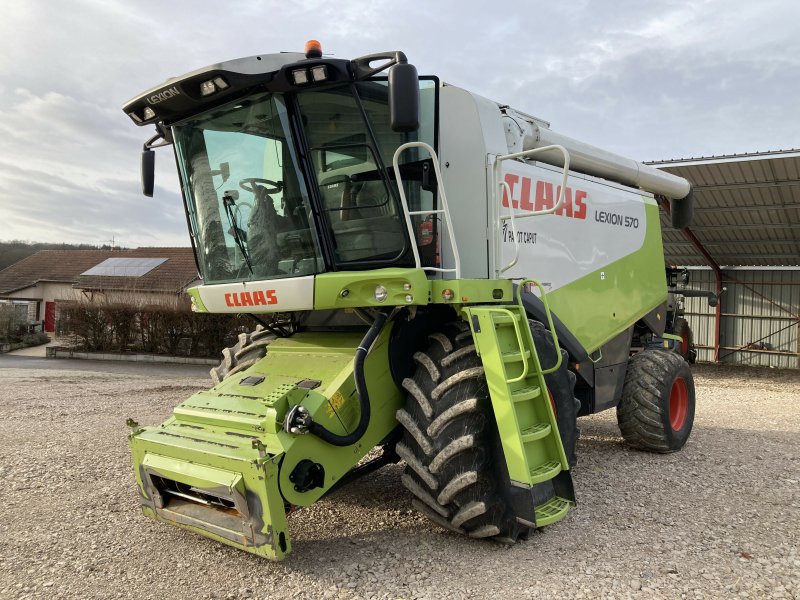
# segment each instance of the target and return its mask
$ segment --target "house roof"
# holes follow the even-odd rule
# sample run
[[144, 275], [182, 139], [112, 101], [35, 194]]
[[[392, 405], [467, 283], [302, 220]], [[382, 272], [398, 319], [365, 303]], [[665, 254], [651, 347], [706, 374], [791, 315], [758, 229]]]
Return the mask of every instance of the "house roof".
[[[695, 215], [690, 229], [717, 264], [725, 266], [800, 266], [800, 150], [777, 151], [664, 161], [650, 164], [666, 171], [686, 178], [692, 183], [695, 202]], [[668, 262], [682, 266], [705, 265], [706, 261], [694, 248], [681, 233], [670, 226], [669, 219], [662, 212], [662, 224], [665, 258]]]
[[[0, 271], [0, 294], [6, 294], [35, 285], [40, 282], [54, 282], [72, 284], [75, 288], [89, 290], [111, 290], [179, 292], [198, 278], [194, 256], [191, 248], [139, 248], [128, 250], [42, 250]], [[140, 276], [95, 276], [82, 274], [110, 258], [145, 258], [166, 260]]]

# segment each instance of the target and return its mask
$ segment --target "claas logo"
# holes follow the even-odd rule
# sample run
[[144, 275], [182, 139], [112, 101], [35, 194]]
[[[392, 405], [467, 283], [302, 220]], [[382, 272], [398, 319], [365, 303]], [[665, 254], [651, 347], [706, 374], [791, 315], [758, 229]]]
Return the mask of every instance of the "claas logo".
[[[541, 181], [536, 181], [535, 196], [531, 194], [533, 182], [531, 178], [509, 173], [505, 175], [505, 181], [511, 190], [513, 207], [528, 211], [538, 211], [552, 208], [559, 199], [561, 192], [561, 186], [554, 186], [551, 182]], [[582, 220], [586, 219], [587, 209], [585, 201], [588, 195], [584, 190], [573, 190], [569, 186], [565, 190], [565, 201], [555, 214]], [[509, 199], [505, 187], [501, 204], [505, 207], [509, 207]]]
[[251, 292], [238, 292], [226, 293], [224, 295], [227, 306], [232, 307], [259, 306], [274, 305], [278, 303], [277, 295], [275, 290], [258, 290]]

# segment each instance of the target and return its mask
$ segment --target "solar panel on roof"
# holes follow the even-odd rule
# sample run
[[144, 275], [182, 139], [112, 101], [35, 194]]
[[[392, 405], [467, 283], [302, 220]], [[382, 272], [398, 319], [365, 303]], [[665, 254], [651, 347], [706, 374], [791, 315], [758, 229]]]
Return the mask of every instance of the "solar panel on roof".
[[100, 276], [123, 277], [141, 277], [168, 260], [165, 258], [127, 258], [116, 257], [109, 258], [81, 274], [83, 276]]

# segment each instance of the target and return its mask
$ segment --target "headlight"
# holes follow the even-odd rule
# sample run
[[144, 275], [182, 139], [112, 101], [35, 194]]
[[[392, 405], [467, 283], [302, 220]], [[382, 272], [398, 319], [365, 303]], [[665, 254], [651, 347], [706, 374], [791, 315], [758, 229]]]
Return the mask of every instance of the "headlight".
[[384, 286], [378, 284], [374, 291], [374, 296], [376, 301], [381, 302], [385, 302], [388, 297], [388, 292]]
[[324, 81], [327, 77], [327, 70], [325, 65], [320, 65], [311, 68], [311, 72], [312, 78], [314, 82]]
[[292, 78], [295, 85], [302, 85], [308, 83], [309, 79], [308, 78], [308, 73], [306, 69], [300, 69], [292, 71]]

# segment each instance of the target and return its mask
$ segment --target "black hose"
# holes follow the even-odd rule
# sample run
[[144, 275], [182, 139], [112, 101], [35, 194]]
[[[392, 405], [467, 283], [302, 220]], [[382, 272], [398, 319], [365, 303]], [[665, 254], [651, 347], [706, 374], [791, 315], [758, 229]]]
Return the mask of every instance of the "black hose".
[[360, 416], [358, 424], [351, 433], [344, 435], [338, 435], [328, 430], [320, 424], [313, 422], [309, 425], [308, 431], [328, 443], [340, 447], [352, 445], [358, 441], [366, 431], [370, 421], [371, 411], [370, 402], [363, 370], [364, 362], [369, 349], [382, 331], [388, 318], [386, 313], [380, 312], [357, 349], [354, 361], [354, 374], [356, 390], [359, 398], [360, 410]]

